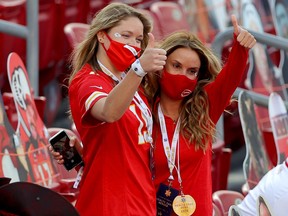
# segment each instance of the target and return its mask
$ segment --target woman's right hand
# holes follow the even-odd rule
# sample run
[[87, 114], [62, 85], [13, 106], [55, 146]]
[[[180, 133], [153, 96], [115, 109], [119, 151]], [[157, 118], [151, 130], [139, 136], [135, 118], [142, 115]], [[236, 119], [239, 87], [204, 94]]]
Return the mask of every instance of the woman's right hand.
[[149, 39], [148, 44], [144, 52], [139, 59], [142, 67], [144, 71], [148, 73], [151, 72], [161, 71], [163, 69], [166, 62], [167, 57], [166, 56], [166, 52], [164, 49], [156, 48], [155, 47], [155, 41], [154, 37], [152, 33], [149, 33]]
[[54, 151], [53, 147], [50, 145], [48, 148], [52, 155], [54, 160], [56, 160], [58, 164], [62, 165], [64, 162], [63, 156], [58, 152]]

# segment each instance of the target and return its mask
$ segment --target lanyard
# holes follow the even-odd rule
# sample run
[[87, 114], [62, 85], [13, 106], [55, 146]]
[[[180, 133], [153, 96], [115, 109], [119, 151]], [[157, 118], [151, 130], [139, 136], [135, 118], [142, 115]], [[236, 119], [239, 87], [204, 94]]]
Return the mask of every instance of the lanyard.
[[[170, 175], [168, 179], [169, 181], [173, 181], [174, 180], [173, 173], [173, 169], [175, 168], [177, 172], [178, 176], [178, 181], [181, 187], [181, 185], [182, 181], [180, 173], [180, 160], [179, 149], [180, 145], [179, 141], [180, 123], [179, 119], [177, 120], [177, 124], [174, 133], [172, 141], [171, 148], [169, 143], [167, 130], [166, 128], [165, 119], [159, 102], [158, 109], [158, 115], [162, 137], [162, 142], [164, 150], [167, 160]], [[177, 153], [178, 162], [177, 167], [178, 165], [178, 169], [175, 164], [176, 154]]]
[[[105, 74], [109, 76], [117, 83], [121, 82], [120, 81], [113, 73], [98, 60], [98, 64], [99, 64], [102, 70]], [[122, 80], [125, 76], [125, 74], [123, 71], [121, 74], [121, 78]]]
[[[151, 147], [153, 142], [152, 137], [152, 130], [153, 124], [152, 115], [149, 108], [147, 106], [143, 100], [140, 96], [138, 92], [136, 91], [134, 95], [133, 100], [136, 105], [141, 111], [146, 121], [147, 128], [147, 132], [144, 134], [144, 138], [146, 142], [150, 143]], [[122, 80], [120, 80], [106, 67], [98, 60], [98, 62], [102, 70], [105, 74], [109, 76], [117, 83], [118, 83]], [[123, 72], [121, 75], [121, 79], [123, 79], [125, 77], [125, 73]], [[141, 133], [140, 131], [139, 133]]]
[[150, 110], [146, 104], [142, 99], [137, 91], [136, 91], [134, 96], [133, 99], [133, 100], [138, 108], [140, 109], [146, 121], [147, 127], [147, 133], [144, 133], [144, 138], [146, 142], [150, 143], [152, 147], [153, 142], [152, 135], [153, 122], [152, 115]]

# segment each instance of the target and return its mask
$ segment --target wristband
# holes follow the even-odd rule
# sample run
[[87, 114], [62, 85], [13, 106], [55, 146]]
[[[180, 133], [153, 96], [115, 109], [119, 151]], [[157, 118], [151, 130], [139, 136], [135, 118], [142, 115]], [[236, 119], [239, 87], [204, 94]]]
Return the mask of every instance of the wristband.
[[140, 63], [139, 59], [136, 59], [132, 65], [131, 64], [131, 68], [134, 72], [134, 73], [140, 77], [143, 77], [147, 74], [143, 69]]

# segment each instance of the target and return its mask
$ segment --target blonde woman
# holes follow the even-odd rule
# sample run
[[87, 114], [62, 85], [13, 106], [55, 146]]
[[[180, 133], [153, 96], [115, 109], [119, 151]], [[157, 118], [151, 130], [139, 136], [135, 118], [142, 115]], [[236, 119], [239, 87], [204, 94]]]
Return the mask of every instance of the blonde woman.
[[154, 48], [154, 39], [151, 33], [151, 24], [147, 18], [133, 8], [125, 4], [113, 3], [104, 8], [95, 16], [85, 39], [75, 50], [72, 57], [73, 70], [69, 82], [69, 97], [72, 116], [83, 143], [83, 156], [84, 166], [82, 178], [80, 182], [80, 193], [76, 205], [80, 215], [135, 215], [152, 216], [156, 214], [155, 199], [155, 193], [149, 165], [149, 153], [152, 142], [152, 117], [143, 88], [148, 78], [147, 74], [162, 70], [166, 59], [166, 52], [162, 49]]

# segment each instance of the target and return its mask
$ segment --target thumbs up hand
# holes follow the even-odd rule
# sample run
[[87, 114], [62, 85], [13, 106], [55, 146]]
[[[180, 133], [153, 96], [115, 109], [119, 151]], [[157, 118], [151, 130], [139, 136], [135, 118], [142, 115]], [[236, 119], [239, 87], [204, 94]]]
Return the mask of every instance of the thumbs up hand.
[[153, 34], [152, 33], [148, 33], [149, 38], [148, 43], [146, 48], [154, 48], [155, 46], [155, 39]]
[[237, 19], [235, 15], [231, 15], [231, 19], [233, 26], [234, 30], [234, 34], [237, 36], [237, 40], [240, 44], [241, 45], [246, 48], [250, 49], [251, 48], [256, 44], [256, 40], [253, 35], [246, 30], [239, 26], [238, 23]]
[[155, 41], [154, 37], [152, 33], [149, 33], [149, 40], [146, 48], [144, 52], [139, 59], [142, 67], [144, 71], [148, 73], [151, 72], [155, 72], [163, 69], [166, 62], [165, 62], [167, 58], [166, 56], [166, 52], [164, 49], [156, 48], [155, 47]]

